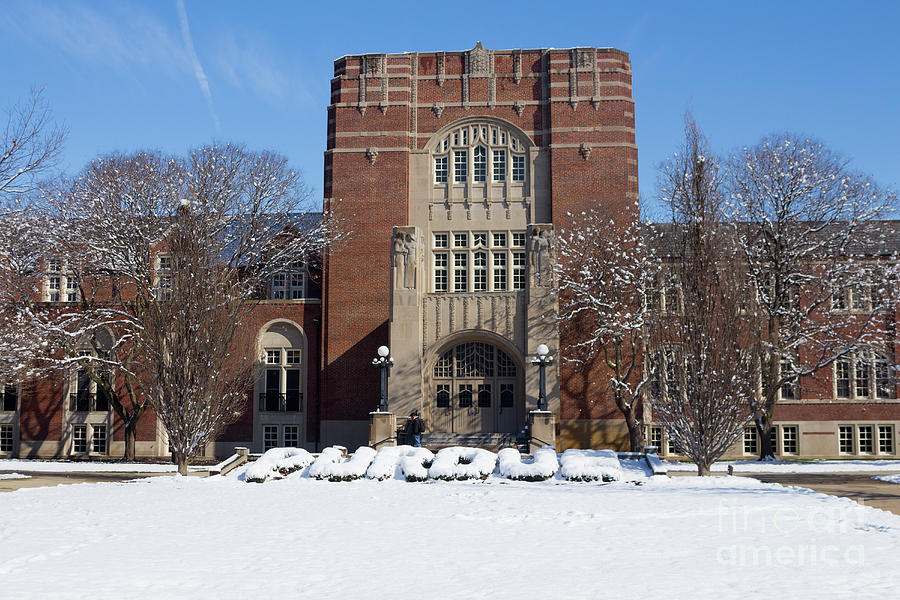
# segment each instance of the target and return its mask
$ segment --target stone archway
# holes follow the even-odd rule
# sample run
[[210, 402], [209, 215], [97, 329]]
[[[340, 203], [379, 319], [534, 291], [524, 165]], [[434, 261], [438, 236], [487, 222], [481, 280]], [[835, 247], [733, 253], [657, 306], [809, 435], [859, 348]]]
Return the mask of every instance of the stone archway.
[[514, 358], [515, 354], [488, 340], [479, 339], [467, 341], [451, 342], [443, 347], [430, 364], [427, 373], [425, 410], [430, 432], [463, 434], [480, 433], [517, 433], [524, 423], [524, 379], [521, 361]]

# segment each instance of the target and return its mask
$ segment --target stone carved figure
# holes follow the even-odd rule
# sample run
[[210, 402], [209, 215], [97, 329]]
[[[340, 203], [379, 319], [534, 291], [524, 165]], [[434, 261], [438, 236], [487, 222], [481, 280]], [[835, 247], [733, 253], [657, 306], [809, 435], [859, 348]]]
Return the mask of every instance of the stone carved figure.
[[401, 287], [407, 289], [414, 289], [416, 281], [416, 262], [417, 253], [416, 242], [414, 236], [410, 234], [402, 232], [397, 232], [394, 237], [392, 252], [393, 256], [393, 265], [395, 269], [397, 287]]
[[541, 230], [531, 236], [531, 263], [534, 274], [535, 285], [545, 287], [551, 285], [552, 277], [551, 233], [545, 230]]
[[469, 74], [486, 74], [490, 73], [490, 64], [491, 56], [489, 51], [483, 47], [480, 40], [473, 49], [469, 51]]

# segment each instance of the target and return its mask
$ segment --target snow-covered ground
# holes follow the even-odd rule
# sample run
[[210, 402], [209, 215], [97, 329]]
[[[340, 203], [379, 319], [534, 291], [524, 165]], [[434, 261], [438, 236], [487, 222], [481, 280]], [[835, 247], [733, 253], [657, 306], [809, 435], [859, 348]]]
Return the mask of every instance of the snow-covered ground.
[[[751, 473], [818, 473], [841, 472], [880, 471], [900, 471], [900, 460], [819, 460], [804, 462], [782, 461], [778, 460], [768, 461], [753, 461], [727, 461], [714, 463], [711, 470], [715, 472], [726, 472], [729, 464], [734, 467], [734, 472]], [[688, 462], [664, 461], [670, 472], [696, 472], [697, 468], [695, 464]]]
[[900, 585], [900, 517], [847, 500], [743, 477], [653, 477], [639, 486], [631, 483], [519, 482], [493, 476], [484, 481], [410, 483], [395, 479], [333, 483], [302, 477], [300, 472], [262, 484], [247, 484], [236, 473], [221, 478], [158, 477], [122, 483], [83, 484], [22, 490], [0, 495], [0, 578], [3, 598], [235, 598], [264, 597], [393, 599], [616, 598], [738, 598], [758, 595], [761, 576], [766, 590], [787, 590], [797, 598], [891, 598]]
[[[120, 462], [110, 463], [81, 461], [77, 462], [67, 461], [54, 461], [19, 459], [0, 459], [0, 471], [52, 472], [59, 473], [84, 472], [129, 472], [146, 473], [175, 472], [178, 468], [173, 464], [137, 463], [124, 463]], [[209, 467], [189, 467], [189, 470], [196, 470], [205, 471]]]
[[876, 476], [872, 478], [874, 479], [884, 481], [889, 483], [900, 484], [900, 475], [886, 475], [882, 476]]
[[22, 479], [26, 479], [31, 477], [31, 476], [19, 473], [12, 472], [14, 473], [0, 473], [0, 480]]

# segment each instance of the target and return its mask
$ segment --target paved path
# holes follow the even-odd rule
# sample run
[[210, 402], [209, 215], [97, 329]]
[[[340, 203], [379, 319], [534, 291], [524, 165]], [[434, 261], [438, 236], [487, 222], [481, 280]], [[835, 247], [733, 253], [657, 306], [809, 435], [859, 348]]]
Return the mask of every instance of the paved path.
[[[166, 475], [173, 475], [173, 473], [145, 472], [111, 472], [105, 473], [99, 472], [62, 472], [58, 473], [46, 472], [32, 472], [19, 469], [14, 471], [0, 471], [0, 473], [10, 473], [14, 472], [30, 476], [30, 478], [16, 479], [0, 479], [0, 493], [14, 491], [19, 489], [83, 483], [114, 482], [126, 481], [148, 477]], [[207, 471], [191, 471], [188, 476], [207, 476]]]
[[865, 505], [882, 509], [900, 515], [900, 485], [873, 479], [876, 475], [893, 474], [882, 472], [853, 472], [849, 473], [796, 473], [792, 474], [780, 473], [739, 474], [752, 477], [764, 482], [776, 483], [787, 486], [798, 486], [808, 488], [823, 493], [850, 498]]

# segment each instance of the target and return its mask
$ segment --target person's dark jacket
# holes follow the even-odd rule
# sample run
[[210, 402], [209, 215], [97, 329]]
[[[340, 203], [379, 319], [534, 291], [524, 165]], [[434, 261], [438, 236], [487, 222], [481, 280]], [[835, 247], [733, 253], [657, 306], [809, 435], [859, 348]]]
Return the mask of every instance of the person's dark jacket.
[[413, 435], [418, 434], [422, 434], [425, 430], [425, 425], [423, 420], [418, 416], [414, 416], [416, 417], [411, 418], [408, 424], [408, 430], [409, 434]]

